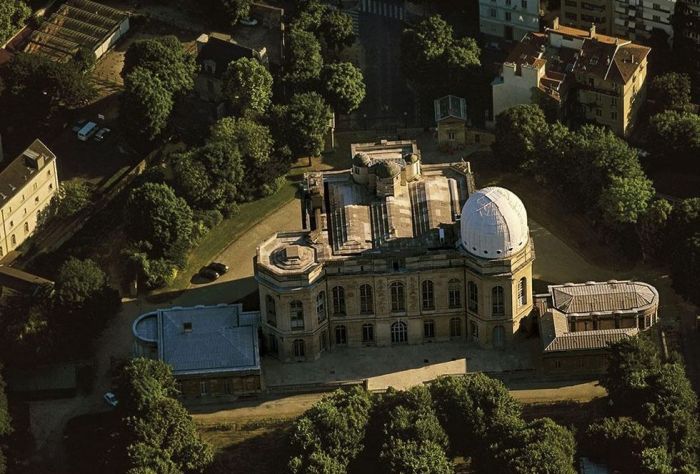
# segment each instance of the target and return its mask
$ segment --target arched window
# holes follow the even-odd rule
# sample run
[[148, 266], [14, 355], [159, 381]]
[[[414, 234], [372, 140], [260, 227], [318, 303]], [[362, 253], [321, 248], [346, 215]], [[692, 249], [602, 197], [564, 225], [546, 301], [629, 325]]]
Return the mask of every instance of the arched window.
[[449, 308], [461, 308], [461, 282], [457, 279], [451, 279], [448, 283], [448, 302]]
[[527, 303], [527, 281], [525, 277], [524, 277], [519, 280], [518, 287], [518, 299], [519, 305], [526, 305]]
[[429, 280], [422, 281], [422, 308], [425, 310], [431, 310], [435, 309], [434, 300], [434, 287], [433, 282]]
[[294, 350], [294, 356], [297, 357], [304, 357], [305, 355], [305, 345], [304, 340], [300, 339], [296, 339], [298, 340], [294, 340], [293, 344]]
[[367, 343], [374, 342], [374, 328], [372, 324], [364, 324], [362, 327], [362, 341], [363, 343]]
[[277, 323], [276, 312], [276, 306], [274, 298], [268, 294], [265, 300], [266, 304], [267, 323], [272, 326], [276, 327]]
[[361, 314], [373, 314], [373, 291], [371, 286], [367, 284], [360, 285], [360, 310]]
[[459, 337], [461, 337], [461, 319], [459, 318], [454, 318], [450, 319], [450, 337], [454, 338]]
[[505, 314], [504, 295], [504, 291], [502, 286], [497, 286], [492, 288], [492, 316], [497, 317], [504, 316]]
[[478, 288], [475, 282], [469, 281], [468, 284], [468, 309], [473, 312], [478, 312], [479, 308], [478, 307]]
[[322, 291], [317, 294], [316, 301], [316, 306], [318, 322], [324, 321], [326, 319], [325, 300], [325, 291]]
[[333, 313], [339, 315], [346, 315], [345, 297], [344, 288], [341, 286], [337, 286], [332, 288], [333, 302]]
[[391, 339], [392, 343], [407, 343], [407, 327], [406, 323], [402, 321], [398, 321], [391, 325]]
[[304, 330], [304, 320], [303, 303], [299, 300], [293, 300], [290, 305], [291, 330]]
[[29, 232], [29, 224], [30, 223], [26, 222], [24, 224], [24, 232], [27, 233]]
[[336, 344], [347, 344], [347, 333], [345, 325], [335, 326], [335, 338]]
[[503, 348], [505, 344], [505, 331], [503, 326], [499, 325], [493, 328], [492, 344], [496, 348]]
[[394, 282], [390, 284], [391, 304], [391, 308], [392, 312], [401, 312], [405, 311], [405, 296], [404, 285], [400, 282]]

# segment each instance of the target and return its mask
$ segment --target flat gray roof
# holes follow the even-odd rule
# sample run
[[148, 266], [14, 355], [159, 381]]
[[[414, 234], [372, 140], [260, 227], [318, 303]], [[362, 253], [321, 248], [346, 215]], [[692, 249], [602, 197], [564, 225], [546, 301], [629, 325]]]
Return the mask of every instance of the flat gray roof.
[[260, 371], [260, 361], [258, 341], [259, 312], [243, 312], [240, 305], [218, 305], [212, 306], [178, 307], [163, 309], [141, 316], [133, 325], [134, 336], [146, 342], [156, 342], [158, 350], [159, 358], [171, 366], [176, 376], [251, 371]]

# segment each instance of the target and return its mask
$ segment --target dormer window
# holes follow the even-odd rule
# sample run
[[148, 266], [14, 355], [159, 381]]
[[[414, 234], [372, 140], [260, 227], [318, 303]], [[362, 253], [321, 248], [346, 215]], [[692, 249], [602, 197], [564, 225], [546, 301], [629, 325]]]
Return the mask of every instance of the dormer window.
[[184, 322], [183, 325], [183, 331], [186, 332], [191, 332], [192, 330], [192, 322]]

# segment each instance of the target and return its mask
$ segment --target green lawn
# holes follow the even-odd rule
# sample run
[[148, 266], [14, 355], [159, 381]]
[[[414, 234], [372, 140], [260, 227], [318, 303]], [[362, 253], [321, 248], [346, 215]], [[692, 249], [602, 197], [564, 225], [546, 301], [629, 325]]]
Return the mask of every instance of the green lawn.
[[288, 202], [294, 198], [297, 188], [297, 182], [289, 181], [275, 194], [252, 202], [241, 204], [239, 213], [231, 218], [225, 219], [208, 233], [191, 253], [186, 268], [180, 272], [172, 285], [165, 290], [169, 291], [186, 289], [189, 284], [192, 275], [198, 272], [201, 267], [206, 265], [228, 246], [251, 228]]

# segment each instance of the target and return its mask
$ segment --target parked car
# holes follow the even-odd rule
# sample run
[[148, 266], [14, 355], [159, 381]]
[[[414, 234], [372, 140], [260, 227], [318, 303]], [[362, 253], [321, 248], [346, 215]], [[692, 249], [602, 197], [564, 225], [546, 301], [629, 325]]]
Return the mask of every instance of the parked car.
[[209, 265], [209, 268], [213, 269], [215, 271], [220, 275], [222, 275], [228, 272], [229, 268], [228, 266], [222, 263], [218, 262], [214, 262]]
[[250, 17], [246, 18], [244, 18], [239, 20], [239, 24], [246, 26], [255, 26], [258, 24], [258, 20], [254, 18]]
[[217, 279], [221, 276], [218, 272], [211, 268], [207, 267], [200, 269], [199, 276], [201, 277], [212, 281]]
[[94, 137], [94, 141], [101, 142], [111, 133], [111, 129], [107, 128], [103, 128], [97, 132]]
[[104, 399], [106, 403], [113, 407], [117, 407], [117, 406], [119, 402], [115, 394], [111, 392], [106, 392], [103, 396]]

